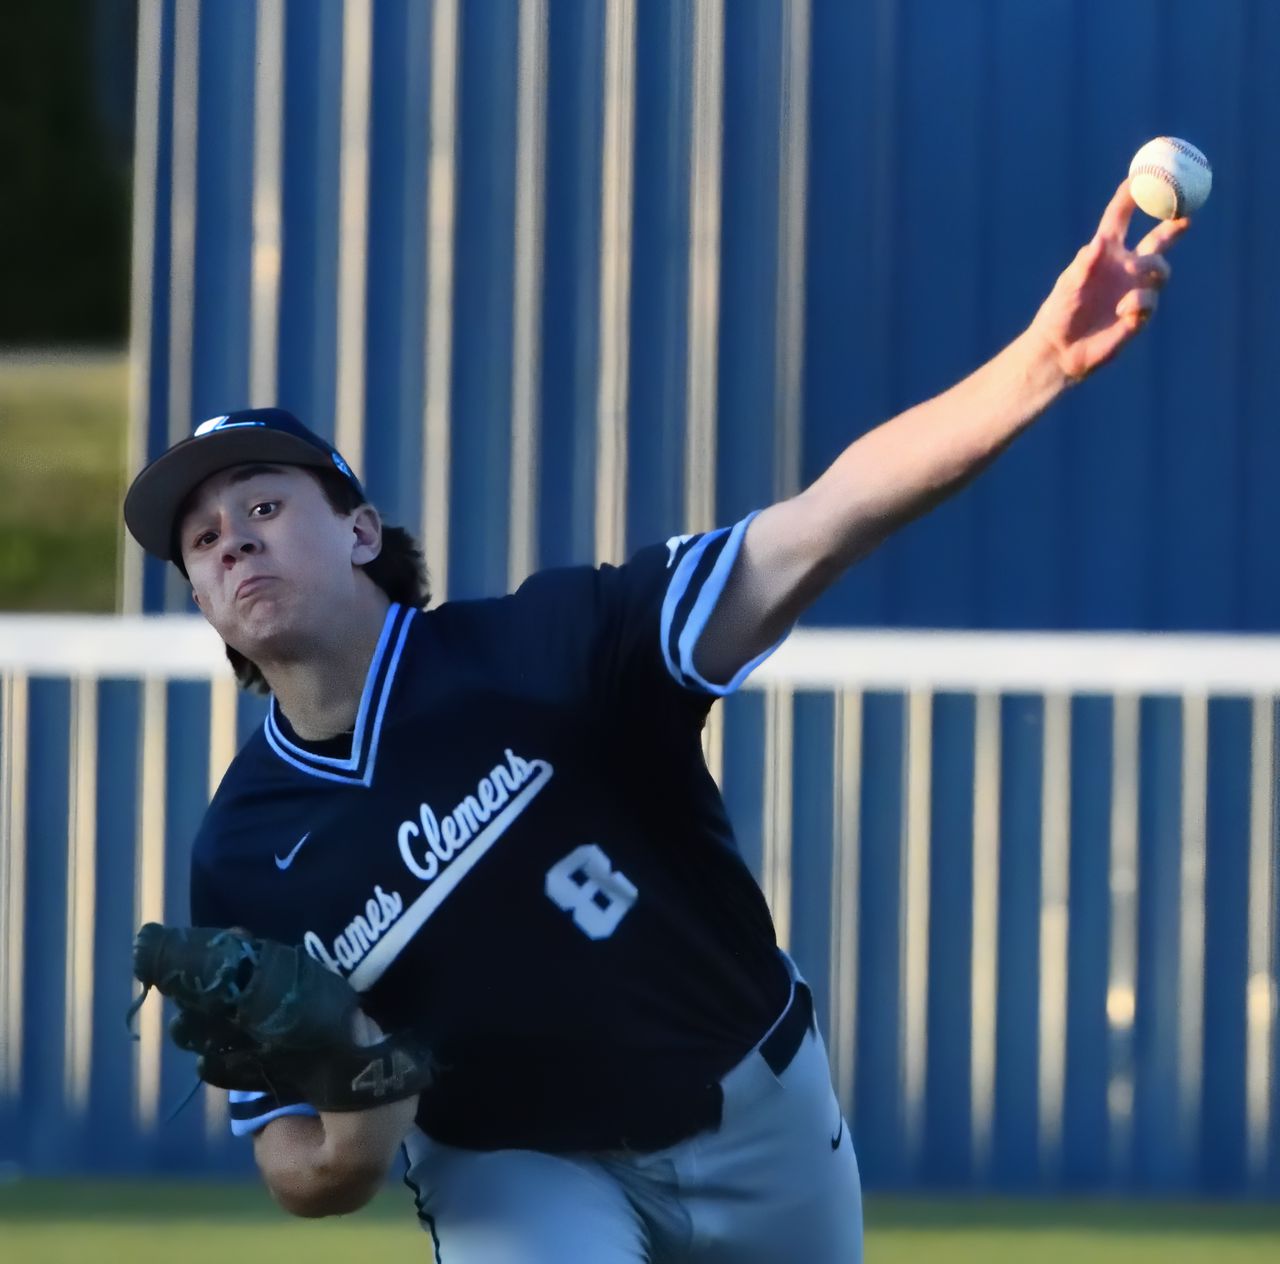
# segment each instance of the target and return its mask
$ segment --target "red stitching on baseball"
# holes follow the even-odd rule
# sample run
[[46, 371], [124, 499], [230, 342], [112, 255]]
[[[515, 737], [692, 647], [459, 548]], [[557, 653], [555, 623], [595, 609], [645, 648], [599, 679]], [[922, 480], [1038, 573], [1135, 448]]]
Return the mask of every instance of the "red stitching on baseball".
[[1142, 164], [1130, 170], [1130, 180], [1139, 175], [1150, 175], [1165, 183], [1171, 187], [1175, 195], [1174, 217], [1177, 218], [1186, 204], [1186, 191], [1174, 175], [1161, 166], [1149, 164]]
[[1206, 169], [1210, 169], [1206, 156], [1193, 146], [1176, 138], [1169, 137], [1158, 138], [1163, 141], [1198, 165], [1202, 166]]

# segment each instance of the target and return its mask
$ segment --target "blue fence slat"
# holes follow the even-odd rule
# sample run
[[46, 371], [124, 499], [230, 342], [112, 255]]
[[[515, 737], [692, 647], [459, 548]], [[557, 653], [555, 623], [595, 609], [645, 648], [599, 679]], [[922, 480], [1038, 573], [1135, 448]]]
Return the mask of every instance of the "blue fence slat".
[[135, 932], [135, 892], [139, 814], [138, 793], [141, 745], [141, 685], [136, 681], [108, 680], [99, 685], [98, 711], [97, 824], [97, 897], [95, 907], [93, 1044], [90, 1087], [90, 1120], [93, 1137], [87, 1166], [110, 1172], [140, 1171], [146, 1167], [133, 1109], [135, 1081], [133, 1044], [126, 1031], [124, 1016], [133, 998], [132, 943]]
[[1071, 719], [1067, 1040], [1062, 1131], [1062, 1178], [1069, 1187], [1099, 1188], [1109, 1181], [1110, 1124], [1108, 1110], [1111, 1038], [1107, 1014], [1111, 921], [1110, 848], [1113, 708], [1109, 698], [1081, 697], [1072, 700]]
[[926, 1068], [923, 1179], [951, 1187], [968, 1182], [972, 1173], [972, 1121], [970, 1105], [972, 1016], [974, 743], [975, 704], [972, 695], [941, 694], [933, 700], [932, 727], [930, 834], [930, 872], [927, 1035], [929, 1055]]
[[195, 241], [194, 333], [192, 342], [191, 401], [192, 417], [180, 426], [183, 433], [193, 429], [197, 420], [249, 405], [250, 282], [253, 230], [254, 62], [243, 50], [255, 48], [256, 4], [251, 0], [226, 0], [219, 4], [203, 4], [199, 10], [198, 143], [196, 182], [196, 216], [200, 224]]
[[[149, 263], [151, 297], [145, 348], [148, 367], [140, 448], [152, 457], [169, 447], [169, 424], [170, 268], [173, 155], [174, 6], [177, 0], [165, 0], [155, 8], [154, 20], [159, 24], [159, 74], [158, 78], [157, 147], [154, 172], [153, 233]], [[144, 553], [142, 564], [142, 608], [151, 612], [165, 609], [166, 564]]]
[[830, 971], [834, 822], [834, 771], [835, 699], [830, 693], [796, 693], [793, 708], [793, 742], [791, 835], [792, 895], [790, 909], [790, 952], [813, 991], [816, 1014], [824, 1031], [830, 1007]]
[[[208, 686], [201, 682], [171, 682], [166, 689], [167, 721], [166, 766], [165, 770], [164, 919], [167, 924], [189, 923], [189, 882], [191, 846], [208, 800], [208, 735], [210, 730]], [[165, 1040], [161, 1065], [160, 1117], [155, 1130], [153, 1155], [169, 1171], [197, 1170], [203, 1163], [203, 1115], [194, 1101], [173, 1118], [169, 1117], [195, 1082], [194, 1058]]]
[[373, 8], [371, 115], [369, 142], [368, 258], [366, 304], [365, 454], [361, 473], [364, 484], [389, 523], [412, 526], [421, 520], [422, 483], [426, 269], [426, 214], [429, 102], [429, 6], [416, 0], [380, 0]]
[[1245, 1026], [1248, 977], [1248, 918], [1240, 913], [1249, 907], [1250, 794], [1252, 705], [1248, 699], [1218, 699], [1209, 703], [1208, 786], [1206, 829], [1203, 1083], [1201, 1114], [1200, 1180], [1206, 1188], [1219, 1191], [1239, 1188], [1246, 1179], [1245, 1114]]
[[1043, 701], [1038, 698], [1011, 695], [1001, 701], [1000, 876], [999, 880], [998, 967], [995, 1098], [990, 1172], [997, 1183], [1017, 1188], [1035, 1185], [1039, 1168], [1038, 1036], [1043, 730]]
[[[285, 20], [282, 215], [285, 228], [279, 292], [278, 401], [330, 440], [334, 436], [339, 190], [342, 60], [342, 0], [286, 0]], [[361, 464], [359, 454], [347, 454], [352, 463]]]
[[208, 740], [210, 728], [210, 708], [209, 689], [205, 682], [173, 681], [166, 688], [167, 734], [165, 788], [165, 836], [164, 909], [166, 920], [181, 921], [189, 917], [189, 884], [191, 848], [209, 798]]
[[[594, 534], [602, 183], [604, 6], [596, 0], [584, 3], [549, 6], [546, 129], [544, 286], [540, 311], [543, 335], [538, 407], [541, 450], [552, 458], [539, 463], [538, 554], [543, 565], [566, 564], [594, 556]], [[667, 535], [674, 531], [677, 518], [665, 524]]]
[[1139, 948], [1135, 1031], [1134, 1176], [1141, 1185], [1157, 1188], [1171, 1188], [1184, 1176], [1185, 1162], [1179, 1142], [1178, 1048], [1179, 912], [1181, 845], [1181, 707], [1177, 699], [1149, 698], [1142, 701], [1139, 784]]
[[900, 1183], [908, 1179], [909, 1160], [904, 1137], [902, 1032], [901, 891], [903, 877], [905, 702], [900, 695], [869, 693], [864, 697], [863, 730], [863, 793], [860, 808], [860, 862], [857, 1022], [858, 1041], [853, 1128], [864, 1170], [882, 1183]]
[[26, 1157], [29, 1170], [47, 1175], [67, 1162], [71, 1129], [63, 1085], [66, 982], [69, 746], [71, 715], [71, 683], [58, 679], [33, 679], [29, 686], [27, 817], [27, 881], [24, 947], [25, 960], [22, 1091], [26, 1130]]
[[460, 5], [460, 52], [458, 68], [458, 159], [454, 301], [452, 461], [450, 488], [449, 570], [451, 596], [473, 597], [507, 590], [508, 487], [514, 275], [515, 96], [518, 13], [513, 0], [495, 0], [483, 5]]
[[691, 7], [643, 3], [636, 7], [635, 129], [634, 133], [630, 369], [628, 377], [627, 486], [627, 538], [630, 549], [670, 536], [684, 520], [684, 427], [687, 335], [689, 199], [688, 182], [691, 73]]
[[779, 131], [781, 112], [781, 60], [783, 7], [768, 0], [748, 0], [725, 7], [724, 49], [723, 218], [720, 247], [721, 309], [717, 355], [718, 425], [716, 460], [717, 520], [731, 522], [775, 499], [775, 387], [776, 299], [778, 279]]

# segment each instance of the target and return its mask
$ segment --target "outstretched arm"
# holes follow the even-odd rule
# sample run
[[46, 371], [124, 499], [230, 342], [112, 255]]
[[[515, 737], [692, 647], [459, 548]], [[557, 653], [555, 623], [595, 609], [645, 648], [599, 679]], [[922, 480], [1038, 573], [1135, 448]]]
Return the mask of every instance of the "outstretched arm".
[[1170, 269], [1161, 252], [1187, 230], [1188, 219], [1160, 223], [1130, 251], [1124, 242], [1135, 205], [1125, 181], [1106, 208], [1097, 231], [1059, 278], [1027, 330], [996, 356], [948, 391], [908, 410], [858, 438], [805, 492], [765, 509], [750, 522], [728, 583], [694, 652], [699, 673], [709, 681], [725, 681], [778, 640], [810, 604], [843, 573], [904, 524], [920, 516], [968, 483], [1063, 393], [1112, 358], [1152, 316]]

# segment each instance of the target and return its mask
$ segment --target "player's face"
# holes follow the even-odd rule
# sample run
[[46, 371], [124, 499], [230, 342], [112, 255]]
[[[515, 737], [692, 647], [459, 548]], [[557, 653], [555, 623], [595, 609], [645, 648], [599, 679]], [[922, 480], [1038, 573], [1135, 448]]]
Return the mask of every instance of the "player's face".
[[299, 467], [238, 466], [210, 477], [196, 490], [178, 526], [181, 552], [197, 606], [226, 642], [251, 659], [301, 655], [317, 641], [317, 632], [341, 622], [341, 610], [353, 598], [356, 568], [376, 556], [380, 542], [377, 515], [368, 505], [348, 514], [335, 513], [316, 480]]

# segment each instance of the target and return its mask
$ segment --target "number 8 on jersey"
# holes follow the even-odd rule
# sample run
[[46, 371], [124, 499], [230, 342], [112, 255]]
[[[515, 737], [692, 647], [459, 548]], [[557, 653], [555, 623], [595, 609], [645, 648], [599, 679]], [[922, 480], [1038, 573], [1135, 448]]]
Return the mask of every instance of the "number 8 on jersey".
[[636, 901], [639, 891], [623, 873], [614, 870], [607, 855], [595, 844], [583, 844], [553, 865], [546, 875], [545, 894], [562, 910], [571, 913], [574, 922], [590, 939], [597, 940], [609, 937]]

